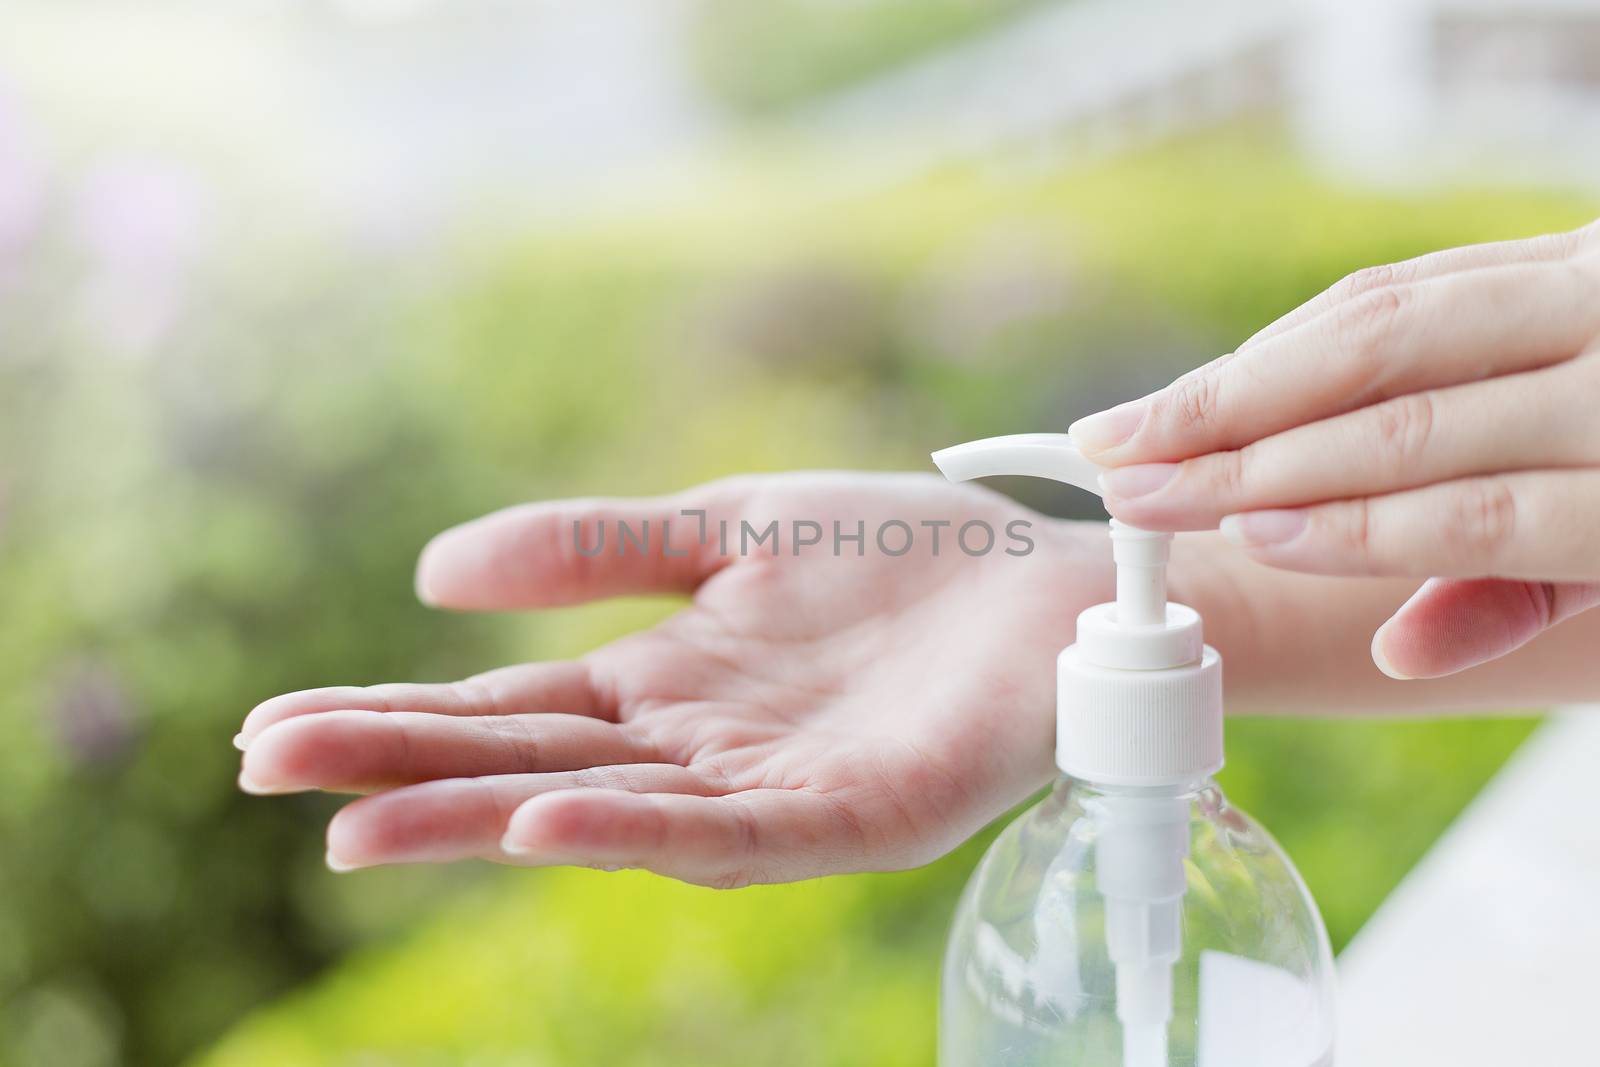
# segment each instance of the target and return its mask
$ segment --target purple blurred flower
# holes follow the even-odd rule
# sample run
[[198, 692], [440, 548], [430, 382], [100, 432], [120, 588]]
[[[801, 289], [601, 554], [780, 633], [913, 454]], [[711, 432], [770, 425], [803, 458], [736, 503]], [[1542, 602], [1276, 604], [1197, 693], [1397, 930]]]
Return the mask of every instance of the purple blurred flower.
[[189, 171], [156, 159], [127, 159], [95, 168], [85, 179], [76, 203], [76, 226], [87, 261], [83, 311], [92, 329], [112, 348], [130, 354], [142, 354], [161, 342], [181, 311], [193, 265], [203, 250], [210, 233], [210, 200], [204, 187]]
[[106, 664], [91, 660], [80, 660], [67, 665], [58, 678], [56, 700], [52, 709], [52, 725], [59, 744], [70, 761], [81, 766], [104, 766], [117, 760], [129, 750], [137, 736], [135, 713], [131, 700], [120, 680]]
[[19, 105], [0, 85], [0, 278], [14, 271], [22, 250], [39, 226], [44, 204], [44, 166], [32, 144]]

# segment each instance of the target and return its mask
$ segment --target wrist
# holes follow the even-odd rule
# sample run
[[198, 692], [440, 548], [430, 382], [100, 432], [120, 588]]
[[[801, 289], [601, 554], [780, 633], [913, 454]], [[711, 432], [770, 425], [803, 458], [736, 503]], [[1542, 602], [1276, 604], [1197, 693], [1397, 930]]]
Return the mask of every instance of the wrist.
[[[1228, 702], [1231, 710], [1259, 707], [1263, 699], [1256, 667], [1266, 635], [1261, 624], [1261, 599], [1268, 591], [1262, 578], [1270, 572], [1252, 562], [1217, 533], [1188, 533], [1175, 538], [1168, 577], [1170, 599], [1195, 609], [1202, 617], [1205, 641], [1221, 653], [1227, 673]], [[1277, 615], [1280, 633], [1289, 621]]]

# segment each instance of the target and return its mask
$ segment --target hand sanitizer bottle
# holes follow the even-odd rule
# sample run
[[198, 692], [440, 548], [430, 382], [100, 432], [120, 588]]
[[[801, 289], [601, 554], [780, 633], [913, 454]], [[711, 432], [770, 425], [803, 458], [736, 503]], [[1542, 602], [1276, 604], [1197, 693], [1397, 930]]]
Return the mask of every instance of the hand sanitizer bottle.
[[[1223, 766], [1222, 674], [1219, 654], [1203, 642], [1199, 614], [1166, 598], [1166, 569], [1172, 535], [1139, 530], [1112, 520], [1110, 532], [1117, 575], [1116, 601], [1084, 610], [1077, 620], [1077, 641], [1059, 655], [1056, 760], [1062, 774], [1047, 797], [1004, 830], [985, 855], [962, 896], [947, 950], [941, 989], [939, 1063], [948, 1067], [1324, 1067], [1333, 1063], [1333, 967], [1326, 932], [1313, 900], [1285, 853], [1256, 823], [1228, 803], [1210, 777]], [[1098, 492], [1099, 469], [1064, 434], [1024, 434], [958, 445], [933, 454], [940, 471], [955, 481], [994, 475], [1033, 475]]]

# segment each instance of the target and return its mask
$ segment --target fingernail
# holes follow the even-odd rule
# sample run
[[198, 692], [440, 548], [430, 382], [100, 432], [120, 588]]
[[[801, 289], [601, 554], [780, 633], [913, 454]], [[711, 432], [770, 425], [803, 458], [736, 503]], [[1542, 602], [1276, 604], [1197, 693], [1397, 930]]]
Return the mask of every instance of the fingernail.
[[420, 560], [414, 575], [414, 592], [419, 602], [427, 607], [437, 607], [437, 600], [430, 591], [426, 583], [424, 562]]
[[287, 794], [301, 791], [295, 788], [266, 786], [250, 778], [247, 772], [241, 770], [237, 778], [238, 787], [245, 793], [262, 796]]
[[537, 849], [531, 845], [515, 839], [508, 835], [500, 841], [500, 849], [508, 855], [519, 858], [524, 858], [534, 855]]
[[233, 747], [242, 752], [247, 750], [250, 739], [242, 732], [235, 734], [232, 740]]
[[1098, 482], [1105, 496], [1127, 500], [1149, 495], [1168, 485], [1176, 476], [1181, 468], [1180, 464], [1161, 463], [1157, 464], [1142, 464], [1108, 470], [1101, 474]]
[[1411, 676], [1399, 672], [1391, 663], [1383, 648], [1385, 632], [1387, 628], [1387, 623], [1375, 633], [1371, 646], [1371, 655], [1374, 663], [1382, 673], [1393, 679], [1402, 681], [1411, 680]]
[[571, 856], [559, 855], [546, 846], [537, 843], [525, 829], [512, 827], [502, 836], [500, 847], [503, 852], [510, 856], [521, 859], [537, 858], [541, 864], [556, 865], [568, 864], [578, 862]]
[[508, 834], [500, 842], [501, 851], [512, 858], [541, 866], [592, 866], [592, 860], [570, 854], [558, 853], [523, 840], [516, 839]]
[[344, 873], [362, 868], [362, 865], [347, 862], [339, 858], [330, 850], [325, 855], [325, 863], [329, 870], [338, 873]]
[[1068, 434], [1085, 453], [1092, 454], [1110, 450], [1128, 441], [1135, 433], [1143, 421], [1149, 406], [1148, 398], [1128, 402], [1078, 420], [1069, 427]]
[[1280, 544], [1293, 540], [1305, 530], [1308, 520], [1305, 510], [1288, 509], [1250, 512], [1226, 516], [1221, 520], [1220, 531], [1232, 543], [1245, 547], [1261, 547]]
[[531, 808], [536, 807], [541, 798], [536, 796], [525, 801], [515, 810], [507, 823], [499, 844], [501, 851], [511, 858], [522, 860], [533, 860], [538, 856], [538, 862], [544, 862], [543, 855], [549, 851], [535, 843], [538, 820], [529, 818], [524, 813]]

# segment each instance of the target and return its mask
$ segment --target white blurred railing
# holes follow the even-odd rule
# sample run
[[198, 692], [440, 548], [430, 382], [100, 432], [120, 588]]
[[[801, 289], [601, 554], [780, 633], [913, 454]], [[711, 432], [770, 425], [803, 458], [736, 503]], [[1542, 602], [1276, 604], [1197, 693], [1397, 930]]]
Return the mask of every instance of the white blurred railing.
[[1570, 1065], [1598, 1063], [1597, 1014], [1600, 1010], [1600, 707], [1564, 709], [1539, 730], [1490, 783], [1372, 918], [1341, 956], [1340, 1040], [1336, 1063], [1361, 1067]]

